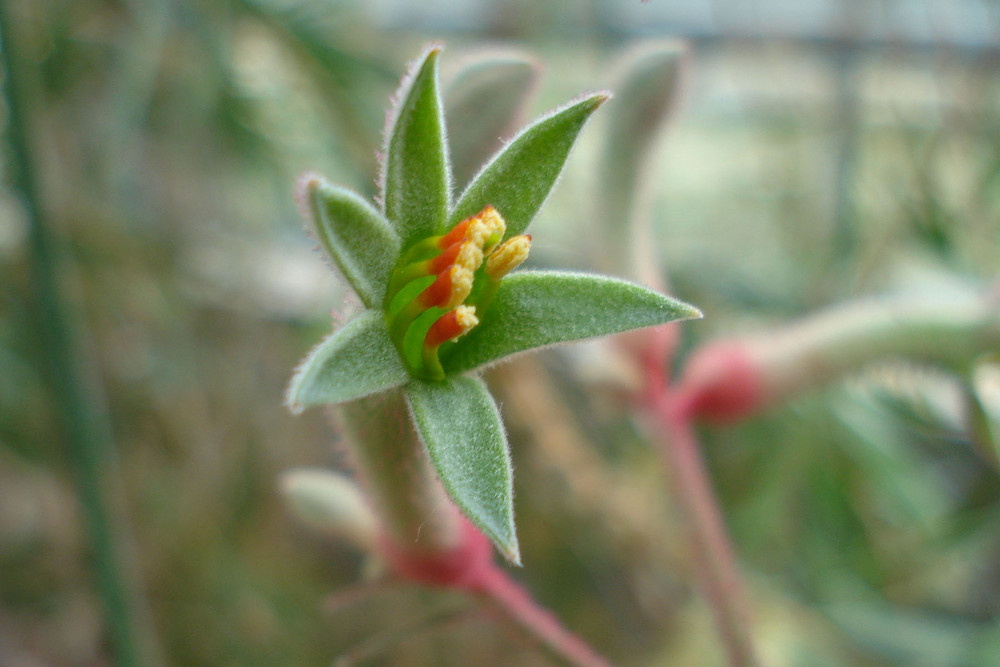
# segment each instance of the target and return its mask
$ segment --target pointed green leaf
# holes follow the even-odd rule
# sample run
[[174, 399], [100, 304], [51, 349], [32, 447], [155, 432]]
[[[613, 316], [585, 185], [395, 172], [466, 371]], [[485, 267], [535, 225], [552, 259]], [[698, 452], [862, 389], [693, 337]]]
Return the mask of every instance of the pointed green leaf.
[[481, 379], [469, 377], [461, 377], [439, 382], [412, 381], [406, 388], [415, 422], [439, 477], [454, 502], [473, 523], [488, 536], [509, 561], [520, 564], [520, 557], [513, 516], [513, 494], [511, 462], [506, 437], [497, 407]]
[[463, 337], [441, 360], [447, 373], [461, 373], [516, 353], [543, 346], [617, 333], [679, 320], [702, 317], [700, 311], [689, 305], [634, 283], [598, 275], [574, 273], [524, 271], [503, 278], [495, 297], [481, 317], [480, 324]]
[[538, 120], [524, 130], [487, 164], [464, 192], [449, 217], [449, 226], [477, 213], [489, 204], [493, 205], [504, 218], [507, 224], [506, 238], [523, 233], [547, 197], [558, 176], [579, 133], [588, 118], [610, 95], [606, 93], [597, 93], [564, 107]]
[[287, 391], [286, 402], [292, 410], [296, 412], [313, 405], [346, 402], [404, 384], [409, 377], [389, 337], [383, 313], [377, 310], [366, 310], [323, 341], [310, 353], [297, 370]]
[[318, 177], [309, 176], [304, 180], [305, 196], [310, 212], [310, 225], [327, 253], [353, 288], [365, 306], [372, 308], [381, 306], [389, 277], [399, 253], [399, 239], [382, 215], [358, 195], [344, 188], [333, 185]]
[[443, 110], [438, 88], [438, 58], [441, 47], [433, 47], [417, 63], [404, 80], [397, 95], [387, 134], [381, 185], [385, 215], [394, 226], [405, 248], [415, 240], [437, 232], [446, 217], [450, 198], [450, 169], [447, 156]]
[[452, 170], [456, 184], [467, 184], [481, 166], [500, 146], [502, 140], [516, 130], [522, 110], [531, 94], [540, 70], [533, 60], [517, 52], [487, 55], [466, 64], [445, 87], [445, 103]]

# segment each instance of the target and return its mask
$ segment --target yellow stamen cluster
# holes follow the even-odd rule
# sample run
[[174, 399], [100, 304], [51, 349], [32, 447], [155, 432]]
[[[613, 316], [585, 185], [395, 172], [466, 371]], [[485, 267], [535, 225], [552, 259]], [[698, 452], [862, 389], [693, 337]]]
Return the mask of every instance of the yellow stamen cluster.
[[500, 245], [507, 228], [503, 217], [491, 206], [487, 206], [481, 212], [462, 221], [444, 235], [423, 240], [409, 249], [394, 273], [386, 299], [391, 335], [411, 371], [428, 378], [440, 378], [444, 376], [438, 356], [439, 347], [462, 336], [479, 323], [475, 307], [489, 301], [496, 290], [497, 281], [527, 258], [530, 245], [530, 236], [516, 236]]

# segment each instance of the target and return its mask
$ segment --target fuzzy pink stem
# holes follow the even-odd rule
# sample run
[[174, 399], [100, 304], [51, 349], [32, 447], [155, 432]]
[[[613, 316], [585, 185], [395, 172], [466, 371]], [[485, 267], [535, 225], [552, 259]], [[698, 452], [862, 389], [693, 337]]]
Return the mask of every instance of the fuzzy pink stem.
[[700, 586], [706, 596], [727, 651], [731, 665], [742, 667], [758, 664], [751, 636], [748, 608], [722, 516], [699, 450], [699, 444], [691, 427], [692, 411], [695, 407], [688, 393], [672, 392], [662, 380], [662, 372], [658, 363], [647, 375], [649, 382], [644, 403], [646, 415], [652, 426], [650, 430], [661, 442], [660, 450], [666, 466], [672, 473], [676, 498], [686, 516], [695, 553], [695, 564]]
[[538, 643], [539, 648], [552, 658], [562, 663], [576, 667], [607, 667], [611, 665], [592, 650], [588, 645], [565, 629], [554, 615], [534, 602], [527, 592], [498, 567], [494, 566], [485, 571], [475, 590], [500, 613]]
[[555, 616], [535, 603], [527, 593], [493, 562], [491, 545], [487, 538], [463, 517], [461, 541], [454, 549], [434, 554], [423, 554], [399, 548], [392, 539], [382, 540], [381, 553], [399, 578], [431, 587], [462, 590], [487, 602], [502, 619], [514, 625], [548, 655], [562, 663], [576, 667], [607, 667], [608, 663], [601, 658], [581, 640], [563, 628]]

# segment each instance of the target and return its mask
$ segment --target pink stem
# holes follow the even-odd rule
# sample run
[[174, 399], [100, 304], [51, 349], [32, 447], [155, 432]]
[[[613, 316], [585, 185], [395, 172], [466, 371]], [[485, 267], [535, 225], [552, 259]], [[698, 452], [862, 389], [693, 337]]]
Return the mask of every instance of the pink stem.
[[461, 518], [461, 538], [454, 548], [433, 554], [427, 554], [399, 548], [392, 540], [384, 539], [380, 545], [380, 552], [400, 579], [432, 587], [464, 591], [485, 601], [505, 620], [510, 622], [519, 629], [550, 657], [571, 667], [606, 667], [610, 664], [600, 657], [581, 640], [563, 628], [554, 615], [535, 603], [527, 593], [493, 562], [493, 549], [488, 539], [469, 522]]
[[758, 665], [751, 637], [746, 601], [723, 520], [699, 450], [699, 444], [692, 429], [688, 403], [661, 383], [651, 384], [645, 401], [648, 418], [657, 426], [651, 430], [661, 438], [661, 451], [666, 467], [673, 473], [675, 496], [686, 515], [695, 552], [696, 571], [700, 585], [708, 600], [732, 666]]
[[539, 648], [552, 658], [564, 664], [576, 667], [609, 667], [609, 663], [593, 651], [587, 644], [564, 628], [553, 614], [533, 601], [527, 592], [498, 567], [493, 566], [484, 572], [474, 590], [527, 635], [538, 643]]

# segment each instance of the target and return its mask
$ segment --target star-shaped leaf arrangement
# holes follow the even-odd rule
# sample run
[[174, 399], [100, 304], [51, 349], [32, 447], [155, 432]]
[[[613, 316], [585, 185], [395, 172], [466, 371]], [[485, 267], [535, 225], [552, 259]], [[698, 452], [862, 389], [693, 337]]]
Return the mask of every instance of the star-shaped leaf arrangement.
[[539, 347], [699, 317], [698, 309], [635, 284], [599, 275], [546, 271], [521, 271], [508, 276], [528, 255], [531, 239], [524, 233], [550, 192], [583, 125], [609, 95], [603, 92], [584, 96], [529, 124], [483, 167], [454, 203], [451, 194], [451, 177], [438, 76], [439, 47], [431, 47], [414, 65], [402, 84], [387, 129], [378, 208], [353, 192], [313, 176], [304, 177], [301, 194], [315, 234], [365, 308], [321, 343], [305, 359], [293, 377], [286, 400], [294, 411], [313, 405], [346, 402], [402, 387], [411, 415], [441, 481], [458, 508], [513, 562], [519, 562], [513, 507], [512, 474], [508, 444], [498, 408], [477, 371], [505, 357]]

